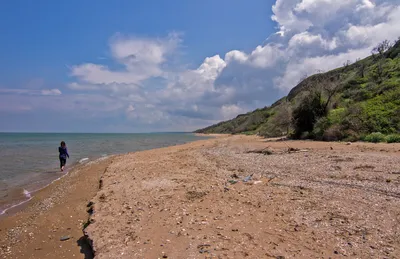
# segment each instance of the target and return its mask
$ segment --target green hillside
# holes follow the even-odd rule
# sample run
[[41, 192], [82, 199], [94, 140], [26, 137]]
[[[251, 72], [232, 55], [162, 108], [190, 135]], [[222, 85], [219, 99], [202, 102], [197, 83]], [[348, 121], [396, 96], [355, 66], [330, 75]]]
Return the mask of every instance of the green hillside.
[[305, 79], [292, 89], [289, 94], [272, 105], [238, 116], [234, 119], [216, 124], [196, 131], [198, 133], [209, 133], [258, 134], [269, 137], [288, 135], [294, 138], [309, 138], [323, 140], [357, 140], [361, 138], [371, 138], [370, 133], [377, 137], [382, 136], [376, 132], [387, 135], [395, 141], [398, 136], [392, 134], [400, 134], [400, 39], [392, 46], [385, 41], [375, 47], [371, 56], [325, 73], [316, 74]]

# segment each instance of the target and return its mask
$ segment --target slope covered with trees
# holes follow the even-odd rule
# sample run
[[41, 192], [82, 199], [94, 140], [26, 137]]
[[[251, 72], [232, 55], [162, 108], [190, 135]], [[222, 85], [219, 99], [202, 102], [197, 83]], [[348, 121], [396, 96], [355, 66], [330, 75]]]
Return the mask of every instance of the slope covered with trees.
[[400, 131], [400, 40], [392, 44], [385, 40], [372, 50], [372, 55], [351, 65], [348, 61], [343, 67], [324, 73], [316, 74], [305, 79], [290, 91], [288, 95], [270, 106], [240, 115], [233, 119], [195, 131], [199, 133], [236, 133], [257, 134], [268, 137], [288, 135], [294, 138], [308, 138], [331, 141], [336, 140], [346, 140], [350, 141], [365, 138], [371, 138], [371, 132], [373, 138], [378, 138], [388, 134], [390, 140], [398, 140]]

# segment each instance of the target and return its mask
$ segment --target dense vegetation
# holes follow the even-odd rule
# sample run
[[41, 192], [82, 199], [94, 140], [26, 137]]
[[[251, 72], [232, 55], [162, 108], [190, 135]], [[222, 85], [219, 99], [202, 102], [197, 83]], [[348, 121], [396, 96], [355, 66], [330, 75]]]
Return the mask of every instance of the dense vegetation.
[[385, 141], [390, 142], [400, 142], [400, 39], [392, 45], [386, 40], [373, 49], [371, 56], [351, 64], [347, 62], [343, 67], [324, 73], [319, 73], [305, 79], [292, 89], [289, 94], [272, 105], [238, 116], [234, 119], [227, 121], [196, 131], [200, 133], [234, 133], [257, 134], [268, 137], [273, 137], [285, 135], [298, 139], [307, 138], [330, 141], [341, 140], [354, 141], [360, 139], [373, 142]]

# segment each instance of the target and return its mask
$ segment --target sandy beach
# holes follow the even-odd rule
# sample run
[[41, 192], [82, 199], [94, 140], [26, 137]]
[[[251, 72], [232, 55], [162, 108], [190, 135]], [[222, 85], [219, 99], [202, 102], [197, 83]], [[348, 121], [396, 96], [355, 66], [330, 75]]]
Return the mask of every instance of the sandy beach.
[[[22, 210], [11, 216], [0, 218], [0, 257], [5, 258], [93, 258], [92, 247], [96, 258], [340, 258], [344, 256], [351, 258], [400, 258], [400, 144], [330, 143], [303, 141], [271, 141], [253, 136], [238, 136], [220, 136], [183, 145], [115, 156], [96, 163], [87, 164], [73, 170], [65, 177], [37, 193], [34, 198]], [[82, 231], [89, 218], [90, 224]]]

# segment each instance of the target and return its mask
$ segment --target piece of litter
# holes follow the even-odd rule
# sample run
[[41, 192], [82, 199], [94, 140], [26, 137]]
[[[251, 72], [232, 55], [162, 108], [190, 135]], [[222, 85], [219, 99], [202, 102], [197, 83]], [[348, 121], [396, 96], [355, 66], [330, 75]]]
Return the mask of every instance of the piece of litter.
[[254, 174], [252, 174], [248, 176], [243, 179], [243, 182], [247, 182], [251, 180], [253, 175]]
[[68, 236], [62, 236], [60, 239], [60, 241], [65, 241], [70, 239], [70, 237]]
[[255, 180], [254, 185], [262, 183], [262, 181], [256, 181]]

